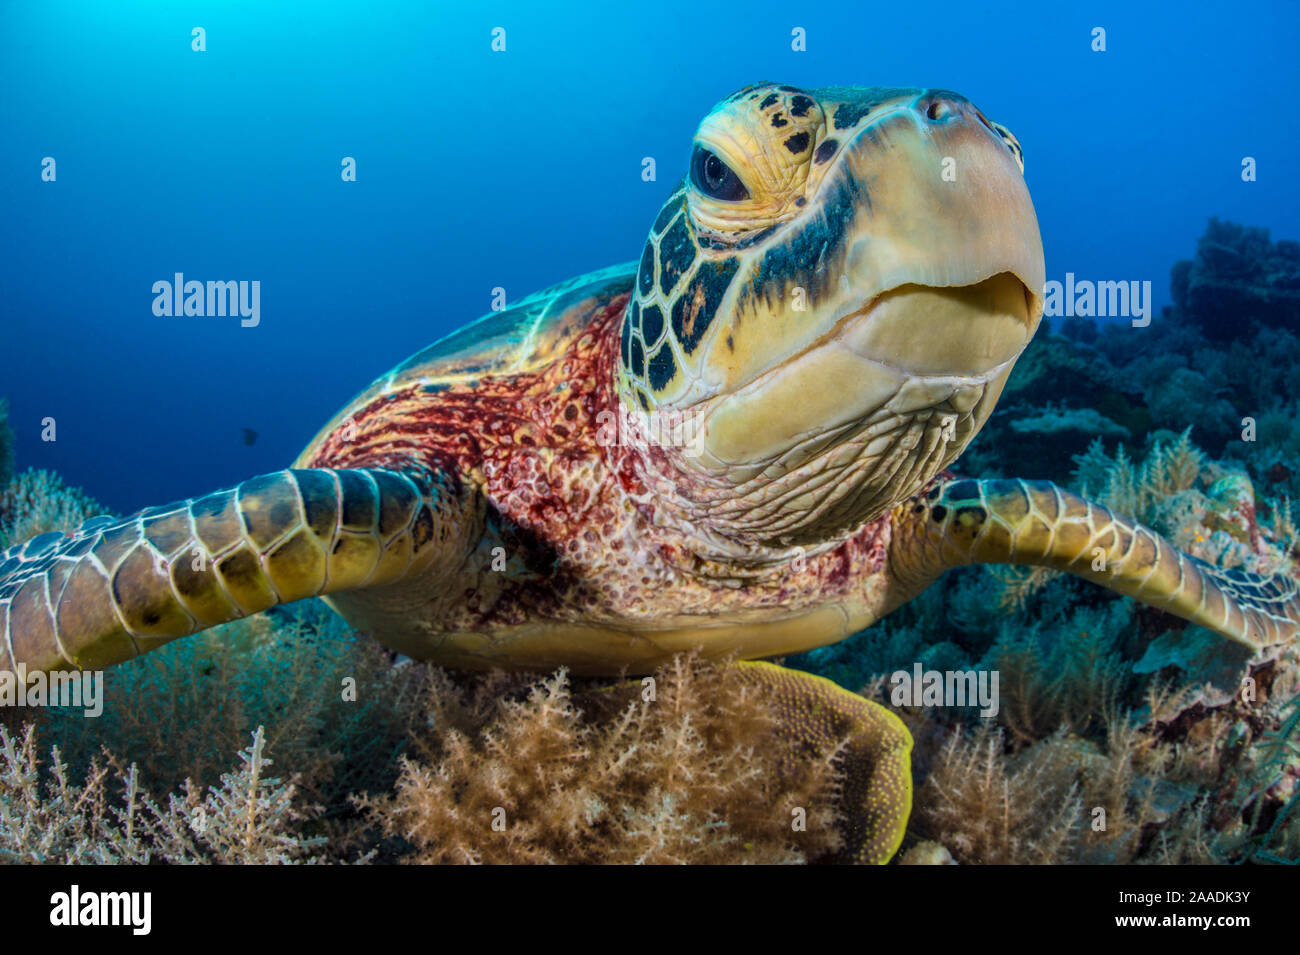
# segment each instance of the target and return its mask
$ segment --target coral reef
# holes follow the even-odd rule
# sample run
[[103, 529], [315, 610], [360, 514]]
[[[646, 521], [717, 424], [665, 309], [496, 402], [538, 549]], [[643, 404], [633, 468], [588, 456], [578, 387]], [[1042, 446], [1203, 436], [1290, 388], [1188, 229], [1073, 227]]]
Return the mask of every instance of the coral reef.
[[[791, 749], [775, 731], [774, 709], [731, 671], [684, 658], [656, 675], [653, 702], [638, 682], [609, 686], [566, 677], [457, 676], [400, 659], [358, 636], [315, 600], [185, 639], [106, 674], [104, 717], [85, 720], [78, 711], [0, 709], [0, 862], [796, 862], [834, 860], [847, 825], [839, 749]], [[1300, 857], [1300, 667], [1295, 647], [1265, 657], [1071, 576], [1037, 568], [975, 567], [949, 572], [925, 593], [861, 635], [786, 661], [888, 705], [888, 675], [901, 669], [998, 671], [999, 711], [990, 721], [971, 708], [902, 707], [898, 711], [914, 737], [915, 809], [899, 860], [902, 864], [1296, 862]], [[1074, 319], [1041, 331], [1021, 360], [988, 424], [958, 465], [964, 474], [1055, 479], [1157, 529], [1186, 551], [1218, 565], [1296, 575], [1300, 538], [1291, 501], [1300, 484], [1300, 244], [1270, 241], [1266, 232], [1211, 220], [1194, 257], [1172, 270], [1173, 305], [1144, 328]], [[11, 440], [0, 404], [0, 542], [73, 526], [103, 509], [49, 472], [12, 473]], [[806, 827], [791, 828], [792, 808], [806, 809]]]
[[74, 528], [92, 517], [110, 512], [79, 488], [68, 487], [56, 473], [47, 470], [29, 469], [19, 474], [0, 491], [0, 550], [40, 534]]
[[[922, 709], [903, 712], [916, 741], [917, 798], [910, 839], [933, 857], [941, 847], [959, 862], [1297, 861], [1300, 834], [1297, 694], [1300, 684], [1296, 647], [1271, 659], [1071, 577], [1040, 568], [982, 567], [950, 572], [925, 594], [861, 635], [788, 661], [884, 700], [887, 675], [920, 661], [926, 669], [999, 671], [1001, 704], [996, 726], [976, 720], [971, 711]], [[1174, 268], [1175, 306], [1146, 328], [1068, 320], [1057, 335], [1043, 330], [1022, 358], [991, 420], [958, 466], [962, 473], [1046, 476], [1158, 529], [1181, 548], [1212, 563], [1266, 573], [1297, 573], [1298, 534], [1290, 501], [1299, 475], [1300, 306], [1293, 304], [1295, 243], [1268, 244], [1266, 233], [1212, 221], [1195, 260]], [[1230, 343], [1221, 333], [1226, 308], [1233, 314]], [[1105, 809], [1106, 829], [1092, 828], [1097, 808]], [[1260, 256], [1260, 268], [1241, 263]]]
[[92, 764], [82, 784], [74, 784], [57, 748], [53, 750], [47, 771], [40, 767], [34, 727], [16, 739], [0, 726], [0, 862], [36, 864], [144, 864], [162, 862], [173, 864], [279, 864], [314, 861], [310, 852], [324, 844], [324, 838], [303, 837], [293, 830], [306, 814], [295, 805], [295, 787], [267, 774], [271, 761], [265, 754], [265, 737], [260, 727], [254, 732], [251, 745], [239, 752], [240, 768], [221, 776], [220, 783], [203, 793], [188, 783], [181, 794], [172, 794], [164, 807], [141, 789], [136, 766], [124, 769], [113, 759]]
[[[656, 676], [656, 700], [648, 701], [635, 683], [633, 692], [610, 690], [575, 697], [563, 672], [532, 686], [523, 700], [501, 699], [508, 677], [480, 682], [470, 696], [442, 676], [430, 699], [434, 723], [443, 729], [417, 742], [416, 757], [406, 760], [394, 796], [367, 801], [388, 833], [415, 844], [411, 862], [790, 863], [830, 856], [840, 845], [834, 751], [792, 757], [779, 742], [773, 712], [728, 669], [680, 660]], [[803, 808], [806, 826], [792, 828], [792, 812]]]
[[1286, 240], [1271, 243], [1268, 230], [1211, 219], [1206, 232], [1199, 240], [1195, 259], [1177, 263], [1173, 269], [1171, 286], [1176, 305], [1194, 321], [1205, 335], [1213, 340], [1226, 341], [1232, 339], [1245, 320], [1300, 331], [1300, 243]]
[[[683, 657], [657, 675], [653, 699], [641, 683], [573, 689], [563, 672], [539, 680], [499, 673], [467, 678], [408, 663], [377, 665], [383, 653], [367, 642], [337, 634], [309, 634], [303, 622], [261, 624], [247, 621], [222, 628], [224, 638], [190, 653], [183, 642], [124, 667], [99, 720], [50, 709], [13, 732], [0, 727], [0, 861], [219, 863], [329, 861], [493, 862], [789, 863], [831, 858], [842, 845], [839, 746], [798, 752], [780, 743], [774, 709], [727, 669]], [[220, 751], [243, 733], [252, 733], [233, 772]], [[353, 673], [356, 694], [340, 694], [334, 674]], [[271, 752], [290, 772], [279, 779], [267, 775]], [[48, 762], [40, 765], [38, 741], [51, 747]]]
[[992, 416], [961, 461], [962, 471], [983, 476], [1014, 475], [1068, 482], [1070, 461], [1099, 437], [1109, 449], [1120, 443], [1147, 447], [1163, 430], [1179, 434], [1192, 425], [1195, 441], [1213, 459], [1239, 467], [1272, 498], [1294, 498], [1300, 490], [1300, 405], [1300, 242], [1270, 242], [1267, 231], [1211, 219], [1193, 260], [1178, 262], [1170, 277], [1174, 303], [1142, 329], [1121, 321], [1099, 325], [1078, 317], [1065, 320], [1056, 331], [1044, 326], [1023, 354]]
[[322, 603], [313, 600], [209, 630], [104, 672], [103, 717], [86, 720], [79, 710], [33, 710], [41, 735], [57, 743], [74, 773], [83, 773], [104, 749], [137, 768], [142, 786], [157, 792], [173, 791], [189, 780], [202, 785], [213, 784], [254, 730], [262, 725], [269, 752], [283, 765], [293, 767], [296, 785], [306, 798], [323, 805], [323, 818], [352, 817], [348, 802], [351, 794], [389, 789], [396, 777], [408, 733], [425, 718], [417, 704], [428, 676], [424, 669], [409, 662], [395, 664], [392, 654], [356, 634]]

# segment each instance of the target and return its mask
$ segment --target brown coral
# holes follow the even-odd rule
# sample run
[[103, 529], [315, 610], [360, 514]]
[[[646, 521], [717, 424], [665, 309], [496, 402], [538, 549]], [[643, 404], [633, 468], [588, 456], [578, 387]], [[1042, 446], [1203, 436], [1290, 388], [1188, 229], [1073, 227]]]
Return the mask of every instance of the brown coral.
[[575, 695], [563, 671], [531, 687], [525, 697], [498, 699], [510, 678], [481, 678], [467, 692], [441, 674], [430, 697], [434, 730], [419, 742], [420, 758], [406, 762], [394, 796], [366, 801], [388, 833], [407, 839], [414, 847], [411, 862], [789, 863], [824, 857], [838, 849], [836, 752], [796, 753], [778, 742], [776, 721], [764, 700], [732, 670], [680, 658], [647, 682]]

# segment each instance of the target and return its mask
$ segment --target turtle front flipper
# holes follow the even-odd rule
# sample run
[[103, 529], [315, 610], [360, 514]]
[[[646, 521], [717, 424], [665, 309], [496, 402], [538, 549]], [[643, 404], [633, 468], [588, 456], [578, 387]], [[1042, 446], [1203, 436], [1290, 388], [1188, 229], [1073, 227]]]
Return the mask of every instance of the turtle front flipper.
[[465, 555], [469, 517], [457, 482], [442, 475], [381, 469], [292, 469], [256, 477], [230, 489], [164, 507], [151, 508], [124, 519], [93, 518], [71, 533], [47, 533], [0, 554], [0, 670], [43, 671], [102, 668], [126, 660], [182, 636], [294, 600], [389, 583], [419, 572], [438, 572], [437, 562], [456, 563]]
[[1300, 629], [1300, 590], [1295, 579], [1285, 575], [1263, 576], [1239, 570], [1217, 567], [1179, 550], [1154, 531], [1047, 481], [968, 480], [942, 481], [895, 509], [889, 560], [891, 574], [904, 590], [921, 590], [946, 568], [975, 563], [1002, 563], [1045, 566], [1075, 574], [1207, 628], [1255, 649], [1294, 641]]

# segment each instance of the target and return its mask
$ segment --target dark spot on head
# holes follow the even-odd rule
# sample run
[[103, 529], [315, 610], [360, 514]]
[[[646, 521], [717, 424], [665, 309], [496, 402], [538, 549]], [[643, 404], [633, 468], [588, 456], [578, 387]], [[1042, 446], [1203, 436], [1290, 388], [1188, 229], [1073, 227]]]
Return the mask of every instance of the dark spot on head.
[[647, 296], [653, 290], [655, 278], [655, 256], [653, 243], [647, 242], [644, 248], [637, 279], [638, 289], [642, 296]]
[[772, 117], [771, 125], [775, 128], [780, 128], [788, 125], [788, 121], [784, 119], [779, 112]]
[[726, 343], [728, 350], [734, 352], [734, 343], [732, 335], [729, 334], [726, 339]]
[[947, 517], [947, 508], [943, 505], [935, 505], [931, 512], [932, 519], [937, 522], [941, 522]]
[[637, 396], [640, 404], [643, 410], [648, 411], [649, 409], [649, 402], [644, 392], [639, 389], [637, 391]]
[[984, 508], [976, 506], [965, 506], [958, 508], [955, 514], [957, 520], [962, 523], [967, 523], [977, 527], [985, 521], [987, 514]]
[[797, 155], [803, 152], [808, 148], [810, 137], [807, 132], [801, 132], [790, 137], [783, 143], [792, 154]]
[[656, 236], [661, 235], [681, 208], [682, 194], [673, 194], [660, 210], [653, 227], [653, 231]]
[[[832, 266], [840, 260], [851, 223], [862, 201], [861, 187], [852, 177], [840, 176], [831, 178], [829, 186], [822, 189], [823, 197], [819, 203], [819, 215], [810, 217], [784, 242], [771, 246], [764, 254], [736, 307], [742, 312], [757, 298], [780, 294], [777, 290], [797, 285], [804, 287], [815, 300], [830, 287], [836, 271]], [[818, 262], [826, 264], [819, 268]]]
[[686, 217], [682, 216], [675, 220], [663, 237], [660, 244], [659, 267], [659, 286], [664, 296], [669, 296], [684, 273], [688, 271], [695, 260], [697, 249]]
[[776, 93], [771, 93], [763, 99], [759, 105], [761, 109], [766, 109], [776, 103], [780, 99]]
[[657, 305], [649, 305], [642, 311], [642, 337], [649, 347], [653, 347], [659, 340], [663, 332], [664, 324], [662, 312]]
[[795, 203], [796, 207], [801, 207], [805, 206], [807, 201], [805, 197], [801, 196], [796, 198]]
[[814, 163], [822, 163], [830, 159], [838, 147], [838, 141], [832, 138], [824, 141], [819, 145], [814, 155]]
[[846, 129], [855, 125], [871, 111], [871, 105], [862, 103], [846, 103], [838, 106], [834, 114], [833, 125], [836, 130]]
[[673, 331], [686, 356], [692, 354], [712, 321], [738, 266], [737, 260], [732, 256], [719, 262], [708, 261], [702, 262], [694, 277], [674, 302], [671, 319]]
[[637, 337], [633, 337], [631, 343], [631, 355], [630, 370], [637, 377], [642, 377], [644, 374], [644, 349], [641, 340]]
[[565, 406], [564, 417], [567, 421], [572, 421], [576, 419], [578, 415], [578, 408], [573, 404], [569, 404]]
[[661, 391], [676, 374], [676, 364], [670, 347], [666, 341], [661, 348], [651, 358], [648, 365], [648, 380], [652, 390]]
[[813, 102], [808, 96], [798, 95], [792, 98], [790, 104], [790, 111], [792, 115], [800, 117], [805, 116], [813, 104]]

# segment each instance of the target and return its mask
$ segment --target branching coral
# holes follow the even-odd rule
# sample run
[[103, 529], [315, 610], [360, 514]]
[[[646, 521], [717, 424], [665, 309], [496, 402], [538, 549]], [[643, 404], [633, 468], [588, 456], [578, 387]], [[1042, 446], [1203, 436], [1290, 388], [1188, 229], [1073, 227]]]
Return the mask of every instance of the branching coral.
[[[531, 687], [524, 699], [499, 698], [506, 687], [498, 676], [463, 692], [442, 675], [429, 696], [434, 730], [418, 742], [418, 758], [407, 760], [394, 795], [365, 801], [387, 831], [414, 844], [413, 862], [484, 862], [785, 863], [826, 856], [839, 846], [834, 751], [798, 755], [778, 742], [772, 710], [727, 669], [679, 660], [645, 685], [575, 696], [563, 672]], [[652, 700], [642, 689], [654, 685]]]
[[1194, 789], [1177, 790], [1136, 767], [1148, 745], [1136, 731], [1112, 736], [1105, 751], [1062, 729], [1017, 754], [1007, 754], [1002, 731], [984, 726], [972, 732], [957, 730], [948, 737], [919, 796], [914, 830], [950, 849], [959, 862], [984, 864], [1105, 863], [1152, 862], [1214, 862], [1218, 836], [1208, 827], [1204, 805], [1193, 800]]
[[[793, 750], [779, 738], [774, 712], [764, 697], [723, 669], [685, 660], [658, 676], [651, 700], [640, 683], [573, 692], [562, 673], [537, 682], [501, 673], [459, 682], [444, 672], [392, 659], [309, 605], [300, 615], [253, 618], [175, 645], [108, 673], [103, 717], [85, 720], [78, 712], [47, 710], [36, 714], [41, 738], [59, 742], [54, 788], [10, 792], [12, 846], [38, 841], [38, 829], [17, 824], [29, 815], [60, 835], [43, 854], [74, 862], [83, 836], [105, 859], [173, 861], [268, 855], [278, 846], [298, 846], [321, 859], [396, 858], [409, 851], [412, 861], [587, 861], [794, 862], [831, 856], [840, 846], [838, 750]], [[266, 806], [266, 831], [240, 848], [224, 835], [231, 797], [221, 772], [251, 731], [293, 774], [292, 800], [282, 793]], [[125, 812], [148, 822], [149, 830], [131, 843], [115, 821]], [[208, 838], [192, 830], [204, 818], [217, 820]], [[149, 802], [144, 792], [172, 792], [161, 808]], [[492, 829], [495, 808], [505, 810], [506, 831]], [[34, 736], [22, 760], [35, 767]]]
[[1190, 442], [1190, 426], [1173, 440], [1157, 438], [1142, 465], [1135, 465], [1123, 446], [1119, 446], [1113, 456], [1106, 453], [1100, 439], [1095, 439], [1084, 454], [1075, 457], [1075, 483], [1085, 495], [1091, 495], [1116, 512], [1156, 526], [1159, 518], [1158, 508], [1173, 496], [1195, 487], [1205, 474], [1205, 455]]
[[1266, 732], [1255, 748], [1256, 759], [1240, 780], [1248, 810], [1244, 820], [1238, 820], [1235, 845], [1245, 858], [1256, 862], [1300, 864], [1300, 696], [1294, 696], [1282, 709], [1276, 728]]
[[37, 710], [43, 735], [60, 743], [66, 762], [82, 773], [105, 747], [124, 762], [137, 764], [142, 784], [154, 791], [172, 791], [188, 779], [201, 786], [213, 785], [252, 731], [263, 725], [268, 747], [282, 764], [293, 767], [301, 790], [313, 801], [321, 803], [326, 820], [354, 816], [347, 796], [364, 791], [387, 791], [395, 779], [408, 731], [423, 718], [417, 703], [428, 677], [425, 668], [408, 663], [395, 665], [389, 653], [351, 631], [342, 620], [315, 600], [282, 611], [238, 621], [174, 644], [104, 673], [103, 716], [86, 720], [79, 710]]
[[1028, 601], [1048, 583], [1060, 576], [1062, 572], [1046, 567], [1023, 567], [1011, 565], [990, 565], [989, 572], [999, 585], [996, 601], [998, 608], [1005, 612], [1024, 611]]
[[137, 767], [122, 768], [115, 760], [93, 762], [82, 785], [75, 785], [57, 747], [52, 750], [48, 767], [41, 768], [34, 727], [17, 739], [0, 726], [0, 862], [46, 864], [170, 863], [279, 864], [308, 861], [325, 840], [303, 836], [296, 830], [313, 810], [298, 805], [294, 785], [269, 775], [264, 734], [259, 726], [249, 746], [239, 752], [240, 768], [223, 775], [219, 784], [205, 792], [188, 782], [181, 793], [171, 793], [164, 808], [140, 787]]
[[17, 475], [7, 486], [0, 490], [0, 549], [44, 533], [72, 529], [91, 517], [107, 513], [107, 509], [79, 489], [67, 486], [57, 474], [51, 471], [29, 469]]

